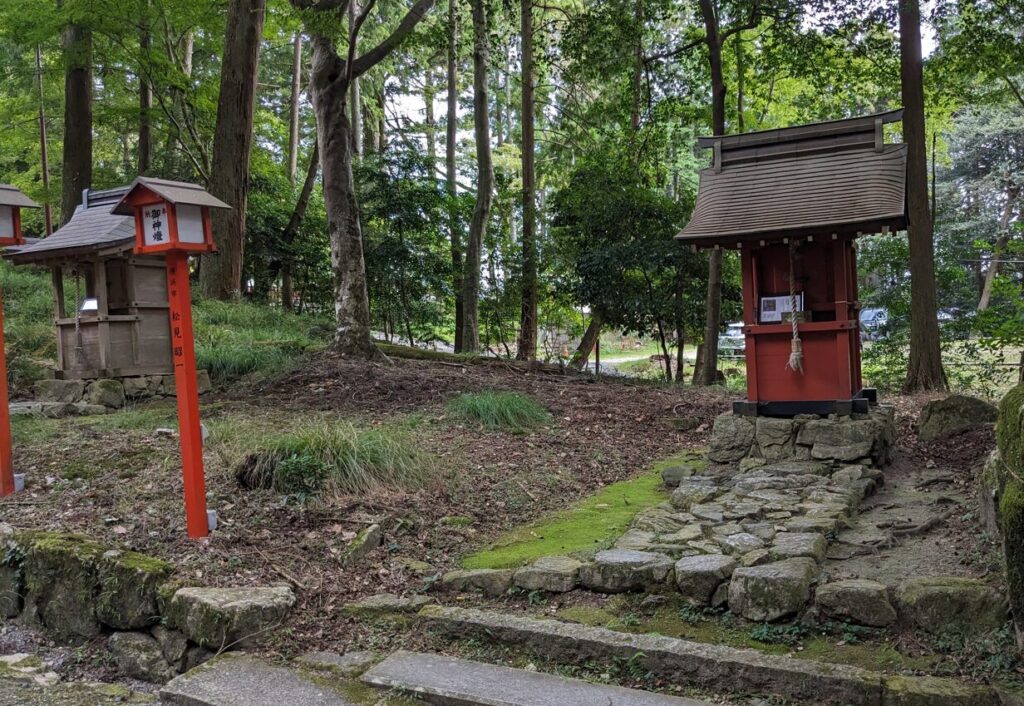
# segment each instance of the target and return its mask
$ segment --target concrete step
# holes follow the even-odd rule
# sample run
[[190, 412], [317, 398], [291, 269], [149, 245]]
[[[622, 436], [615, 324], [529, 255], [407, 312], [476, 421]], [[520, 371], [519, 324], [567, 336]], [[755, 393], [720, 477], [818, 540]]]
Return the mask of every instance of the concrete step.
[[358, 706], [334, 691], [314, 682], [297, 670], [272, 665], [247, 656], [225, 655], [173, 679], [160, 690], [161, 703], [169, 706]]
[[708, 703], [614, 686], [601, 685], [552, 675], [431, 654], [398, 651], [365, 673], [362, 678], [363, 682], [383, 689], [414, 693], [419, 699], [437, 706], [712, 706]]
[[694, 685], [713, 693], [773, 695], [801, 703], [842, 706], [889, 706], [893, 704], [927, 704], [935, 706], [998, 706], [1003, 702], [995, 689], [943, 678], [890, 676], [856, 667], [769, 654], [753, 649], [702, 643], [650, 634], [634, 634], [552, 620], [463, 608], [428, 606], [418, 616], [429, 628], [455, 639], [472, 639], [524, 649], [562, 664], [634, 662], [641, 668], [670, 683]]

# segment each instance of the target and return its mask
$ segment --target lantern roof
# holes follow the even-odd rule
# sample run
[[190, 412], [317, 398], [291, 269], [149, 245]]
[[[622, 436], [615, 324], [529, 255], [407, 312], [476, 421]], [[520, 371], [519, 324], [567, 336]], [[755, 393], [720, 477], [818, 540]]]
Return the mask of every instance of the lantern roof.
[[139, 190], [147, 190], [163, 200], [172, 204], [181, 204], [228, 210], [230, 206], [212, 195], [200, 186], [191, 183], [167, 180], [148, 177], [137, 177], [128, 188], [125, 195], [113, 209], [112, 213], [125, 216], [134, 215], [134, 206], [127, 202], [130, 197]]
[[30, 199], [15, 186], [7, 184], [0, 184], [0, 206], [9, 206], [23, 208], [38, 208], [39, 204]]
[[714, 165], [701, 171], [696, 205], [690, 221], [676, 238], [695, 245], [733, 246], [743, 241], [779, 239], [792, 236], [841, 233], [845, 235], [899, 230], [906, 227], [906, 145], [884, 143], [883, 125], [901, 120], [901, 110], [820, 123], [728, 136], [699, 138], [699, 146], [714, 149]]
[[127, 186], [101, 191], [87, 189], [83, 191], [82, 202], [76, 209], [70, 220], [47, 237], [34, 241], [29, 240], [25, 245], [7, 248], [3, 255], [16, 264], [31, 263], [86, 257], [97, 254], [115, 254], [132, 250], [135, 238], [134, 218], [111, 214], [109, 209], [127, 194]]

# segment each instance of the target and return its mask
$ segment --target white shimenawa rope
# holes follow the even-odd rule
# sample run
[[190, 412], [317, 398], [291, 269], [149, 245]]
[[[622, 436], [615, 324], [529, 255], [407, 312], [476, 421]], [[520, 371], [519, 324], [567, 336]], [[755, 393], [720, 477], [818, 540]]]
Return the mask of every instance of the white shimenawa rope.
[[791, 352], [785, 367], [803, 375], [803, 358], [802, 343], [799, 333], [799, 322], [797, 314], [797, 300], [795, 274], [795, 256], [797, 245], [796, 239], [791, 239], [789, 245], [789, 276], [790, 312], [792, 329]]

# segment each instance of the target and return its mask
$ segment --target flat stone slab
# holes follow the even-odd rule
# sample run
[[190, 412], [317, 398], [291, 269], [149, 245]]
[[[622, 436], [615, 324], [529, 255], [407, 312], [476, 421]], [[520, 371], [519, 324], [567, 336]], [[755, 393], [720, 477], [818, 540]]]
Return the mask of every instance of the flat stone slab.
[[282, 706], [357, 706], [339, 694], [314, 682], [295, 670], [271, 665], [246, 656], [230, 656], [224, 655], [169, 682], [160, 691], [161, 702], [167, 706]]
[[170, 601], [167, 618], [170, 622], [196, 644], [214, 649], [263, 637], [269, 631], [283, 623], [295, 601], [294, 593], [286, 586], [271, 587], [248, 587], [226, 588], [188, 587], [177, 590]]
[[532, 565], [521, 568], [514, 573], [513, 582], [517, 587], [527, 590], [542, 590], [552, 592], [565, 592], [573, 590], [578, 583], [579, 573], [583, 563], [570, 557], [562, 556], [551, 556], [538, 559]]
[[[455, 638], [472, 638], [507, 645], [520, 646], [563, 664], [627, 661], [661, 679], [680, 684], [689, 684], [742, 694], [774, 694], [784, 698], [834, 706], [880, 706], [882, 702], [882, 675], [859, 668], [768, 654], [752, 649], [700, 643], [657, 635], [624, 633], [602, 628], [470, 609], [428, 606], [419, 615], [429, 625]], [[608, 701], [591, 701], [587, 704], [606, 706]], [[615, 706], [634, 703], [619, 700]], [[553, 706], [559, 701], [540, 702]]]
[[305, 667], [330, 672], [336, 672], [346, 676], [357, 675], [363, 672], [380, 658], [378, 654], [368, 651], [353, 651], [342, 654], [324, 651], [318, 651], [304, 654], [297, 658], [296, 662]]
[[428, 703], [449, 706], [590, 706], [611, 704], [627, 706], [712, 706], [708, 703], [615, 686], [599, 685], [579, 680], [431, 654], [398, 651], [365, 673], [362, 682], [384, 689], [411, 693]]
[[815, 601], [820, 610], [826, 615], [874, 627], [882, 627], [896, 623], [897, 615], [889, 600], [887, 588], [883, 584], [873, 581], [861, 579], [852, 579], [829, 583], [819, 586], [816, 592]]
[[810, 597], [810, 589], [818, 574], [818, 568], [813, 559], [801, 557], [757, 566], [741, 567], [734, 571], [729, 585], [728, 598], [730, 611], [751, 621], [771, 621], [800, 612]]
[[673, 568], [673, 563], [670, 558], [662, 554], [624, 549], [614, 549], [597, 552], [593, 563], [583, 566], [580, 570], [580, 582], [590, 590], [607, 593], [618, 593], [643, 590], [647, 586], [664, 582]]

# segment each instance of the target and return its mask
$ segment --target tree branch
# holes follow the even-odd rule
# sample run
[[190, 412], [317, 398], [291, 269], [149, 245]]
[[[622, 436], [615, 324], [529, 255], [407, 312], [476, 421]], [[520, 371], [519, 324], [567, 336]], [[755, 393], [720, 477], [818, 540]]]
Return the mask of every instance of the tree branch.
[[349, 37], [349, 43], [347, 59], [347, 80], [350, 84], [353, 77], [354, 62], [357, 46], [357, 40], [359, 31], [375, 5], [376, 0], [368, 0], [365, 6], [354, 20], [350, 28]]
[[647, 64], [674, 57], [696, 48], [704, 43], [705, 39], [701, 37], [675, 49], [643, 57], [643, 63]]
[[1003, 78], [1006, 83], [1019, 103], [1024, 107], [1024, 96], [1021, 92], [1019, 88], [1013, 81], [1009, 76], [1004, 75]]
[[352, 62], [351, 76], [355, 78], [360, 76], [388, 56], [413, 30], [435, 3], [435, 0], [418, 0], [403, 18], [399, 25], [388, 37], [375, 47]]
[[349, 0], [290, 0], [292, 6], [298, 9], [309, 9], [321, 11], [338, 10], [346, 11]]

